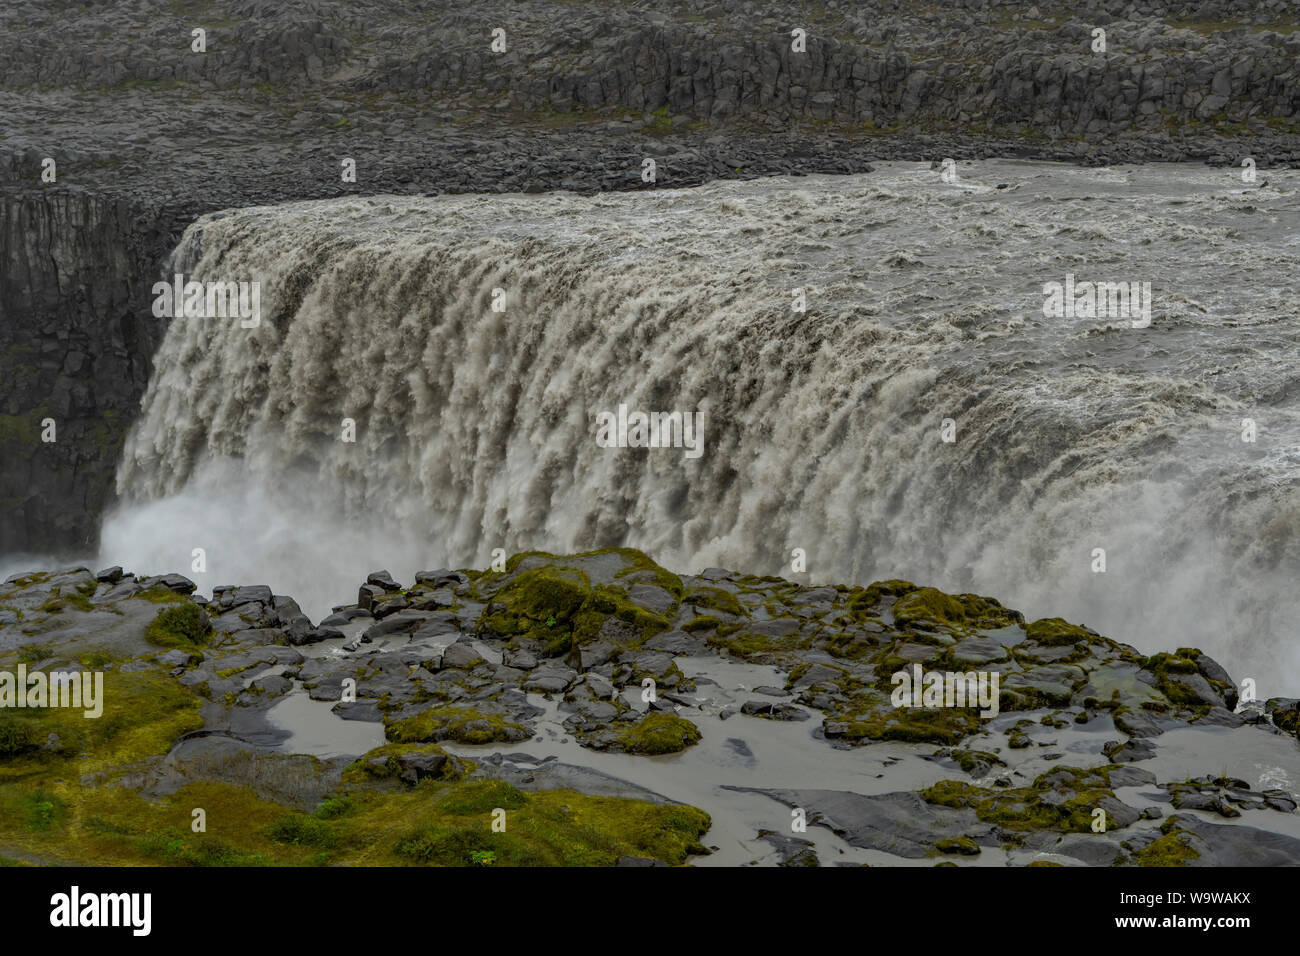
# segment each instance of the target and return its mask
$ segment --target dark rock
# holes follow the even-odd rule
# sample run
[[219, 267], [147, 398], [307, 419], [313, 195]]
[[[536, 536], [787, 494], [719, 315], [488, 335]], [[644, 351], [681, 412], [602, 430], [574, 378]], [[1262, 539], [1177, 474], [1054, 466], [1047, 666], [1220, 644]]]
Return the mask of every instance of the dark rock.
[[401, 590], [401, 586], [395, 581], [387, 570], [373, 571], [367, 577], [366, 584], [379, 587], [384, 591], [388, 592]]

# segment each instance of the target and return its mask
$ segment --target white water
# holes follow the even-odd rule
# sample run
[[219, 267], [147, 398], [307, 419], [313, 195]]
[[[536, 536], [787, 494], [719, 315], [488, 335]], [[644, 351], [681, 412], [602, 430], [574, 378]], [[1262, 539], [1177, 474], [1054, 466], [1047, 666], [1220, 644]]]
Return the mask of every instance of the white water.
[[[493, 548], [565, 550], [631, 544], [678, 571], [721, 565], [825, 584], [897, 577], [990, 594], [1034, 617], [1059, 614], [1149, 651], [1198, 645], [1265, 692], [1300, 691], [1300, 588], [1300, 325], [1295, 283], [1300, 271], [1300, 174], [1268, 172], [1264, 189], [1246, 188], [1228, 171], [1186, 166], [1090, 170], [1036, 163], [965, 164], [955, 186], [920, 164], [888, 164], [871, 176], [778, 179], [586, 198], [567, 195], [356, 199], [219, 213], [190, 227], [175, 259], [188, 278], [261, 281], [263, 323], [253, 331], [219, 318], [173, 322], [118, 473], [124, 506], [105, 521], [102, 560], [142, 570], [182, 570], [202, 585], [267, 582], [317, 615], [352, 597], [366, 571], [384, 566], [406, 580], [422, 566], [487, 566]], [[1152, 328], [1133, 330], [1125, 320], [1044, 318], [1042, 284], [1072, 274], [1097, 281], [1151, 281], [1155, 303]], [[634, 409], [706, 413], [703, 457], [689, 461], [680, 449], [604, 449], [595, 444], [595, 415], [625, 402]], [[806, 548], [809, 575], [790, 574], [789, 554]], [[790, 312], [793, 288], [808, 288], [808, 313]], [[189, 572], [194, 547], [206, 549], [208, 574]], [[957, 443], [940, 441], [941, 419], [956, 419]], [[356, 444], [339, 441], [344, 417], [357, 421]], [[1239, 440], [1245, 417], [1259, 422], [1254, 445]], [[1107, 550], [1107, 573], [1092, 573], [1093, 548]], [[507, 312], [490, 310], [492, 289], [506, 289]]]

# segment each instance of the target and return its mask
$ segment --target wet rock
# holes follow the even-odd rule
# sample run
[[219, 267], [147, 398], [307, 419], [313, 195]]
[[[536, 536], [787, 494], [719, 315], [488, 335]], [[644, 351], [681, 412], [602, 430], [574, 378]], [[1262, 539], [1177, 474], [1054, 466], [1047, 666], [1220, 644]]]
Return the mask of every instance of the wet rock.
[[485, 661], [482, 656], [469, 641], [460, 640], [445, 648], [442, 654], [442, 667], [447, 668], [458, 668], [468, 670]]
[[400, 775], [403, 780], [412, 784], [427, 778], [439, 779], [448, 766], [449, 758], [447, 754], [430, 749], [400, 753], [396, 759], [400, 767]]
[[249, 690], [270, 698], [279, 697], [289, 692], [292, 687], [292, 681], [281, 675], [270, 675], [252, 681], [249, 686]]
[[430, 612], [399, 608], [383, 616], [377, 610], [376, 615], [379, 620], [364, 631], [364, 636], [370, 641], [395, 634], [414, 633], [425, 625], [430, 619]]
[[203, 659], [202, 655], [192, 651], [175, 649], [161, 654], [156, 658], [159, 663], [168, 667], [185, 667], [199, 664]]
[[420, 571], [415, 574], [415, 583], [435, 588], [456, 588], [468, 582], [468, 578], [460, 572], [445, 568], [441, 568], [433, 571]]
[[385, 597], [385, 589], [377, 585], [366, 584], [359, 587], [357, 605], [366, 611], [373, 613], [373, 608]]
[[628, 601], [656, 614], [663, 616], [668, 615], [677, 603], [677, 599], [670, 593], [662, 588], [653, 585], [641, 584], [634, 584], [627, 589]]
[[1113, 714], [1113, 720], [1117, 729], [1133, 738], [1146, 738], [1160, 736], [1164, 731], [1159, 720], [1147, 711], [1131, 711], [1127, 710]]
[[409, 607], [409, 602], [407, 598], [399, 595], [386, 600], [376, 602], [373, 608], [374, 617], [380, 620], [404, 610]]
[[1198, 726], [1218, 726], [1232, 728], [1243, 726], [1246, 722], [1241, 716], [1216, 704], [1204, 715], [1196, 719], [1193, 723]]
[[314, 644], [327, 640], [340, 639], [345, 637], [344, 633], [336, 628], [328, 627], [310, 628], [305, 631], [295, 632], [290, 638], [290, 643], [299, 646]]
[[523, 685], [523, 690], [545, 693], [558, 693], [563, 691], [578, 677], [577, 670], [555, 663], [549, 663], [536, 669]]
[[148, 578], [141, 582], [142, 589], [147, 589], [154, 586], [161, 586], [181, 594], [192, 594], [196, 588], [196, 584], [189, 579], [179, 574], [174, 573]]
[[679, 629], [661, 632], [653, 636], [642, 645], [646, 650], [661, 651], [676, 656], [700, 656], [709, 652], [709, 646], [706, 639]]
[[706, 568], [697, 576], [701, 579], [708, 582], [720, 582], [729, 580], [737, 575], [733, 572], [718, 568]]
[[1003, 660], [1007, 658], [1008, 654], [1007, 648], [991, 638], [973, 637], [964, 639], [949, 650], [952, 658], [960, 664], [981, 665]]
[[526, 671], [531, 670], [538, 666], [538, 658], [533, 654], [524, 650], [513, 650], [507, 649], [503, 655], [503, 663], [511, 667]]
[[741, 706], [741, 712], [748, 716], [759, 716], [774, 720], [793, 721], [802, 721], [811, 719], [811, 715], [801, 708], [787, 704], [756, 700], [747, 700]]
[[319, 622], [321, 626], [339, 627], [344, 626], [359, 618], [374, 618], [370, 611], [357, 607], [339, 609]]
[[448, 635], [460, 633], [459, 623], [456, 617], [448, 612], [438, 611], [419, 611], [418, 613], [428, 615], [428, 620], [413, 633], [412, 641], [427, 641], [439, 638], [444, 638]]
[[869, 796], [843, 791], [766, 789], [725, 786], [721, 789], [762, 793], [790, 807], [804, 809], [809, 823], [824, 824], [854, 847], [878, 850], [908, 859], [924, 859], [939, 840], [967, 836], [978, 840], [992, 836], [993, 827], [978, 821], [973, 811], [934, 807], [926, 803], [914, 792], [898, 792]]
[[808, 840], [771, 830], [764, 829], [757, 831], [758, 838], [772, 845], [776, 850], [780, 859], [777, 865], [783, 867], [815, 867], [820, 865], [813, 843]]
[[1222, 708], [1224, 703], [1223, 698], [1200, 673], [1192, 674], [1172, 672], [1167, 675], [1167, 680], [1171, 683], [1180, 686], [1195, 695], [1202, 703]]
[[1050, 852], [1072, 857], [1092, 866], [1110, 866], [1118, 858], [1122, 856], [1122, 850], [1118, 841], [1099, 834], [1067, 835], [1058, 842], [1050, 846]]
[[401, 590], [401, 586], [395, 581], [387, 570], [382, 570], [369, 573], [366, 580], [366, 585], [377, 586], [386, 592], [397, 591]]
[[422, 610], [437, 610], [450, 607], [456, 603], [455, 595], [449, 590], [444, 588], [435, 590], [423, 595], [410, 606]]
[[273, 602], [273, 594], [269, 587], [261, 585], [239, 587], [223, 595], [223, 604], [228, 599], [230, 607], [250, 603], [269, 605]]
[[340, 718], [345, 720], [377, 723], [382, 721], [382, 715], [376, 700], [372, 699], [361, 699], [354, 701], [340, 701], [330, 710]]
[[1300, 840], [1290, 836], [1241, 824], [1214, 824], [1190, 815], [1177, 815], [1169, 819], [1166, 826], [1172, 825], [1189, 833], [1187, 843], [1199, 854], [1196, 858], [1187, 860], [1184, 864], [1190, 867], [1258, 867], [1279, 866], [1293, 867], [1300, 864]]
[[1103, 752], [1113, 761], [1117, 763], [1135, 762], [1145, 760], [1156, 756], [1157, 752], [1155, 745], [1148, 740], [1136, 738], [1122, 743], [1117, 741], [1108, 743], [1103, 746]]

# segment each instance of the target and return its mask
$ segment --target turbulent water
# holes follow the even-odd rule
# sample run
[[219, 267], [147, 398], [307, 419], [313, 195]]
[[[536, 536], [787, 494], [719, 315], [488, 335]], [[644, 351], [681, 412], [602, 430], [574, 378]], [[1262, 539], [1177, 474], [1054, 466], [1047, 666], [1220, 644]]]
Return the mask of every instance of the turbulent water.
[[[174, 269], [197, 281], [260, 281], [262, 323], [251, 330], [228, 318], [174, 320], [118, 472], [124, 506], [105, 522], [103, 558], [143, 570], [188, 570], [195, 547], [206, 551], [201, 584], [268, 582], [319, 615], [376, 566], [404, 576], [423, 566], [487, 566], [494, 548], [568, 551], [626, 543], [681, 571], [719, 564], [824, 584], [894, 577], [994, 595], [1031, 616], [1060, 615], [1147, 650], [1198, 645], [1265, 689], [1298, 690], [1300, 599], [1300, 172], [1265, 172], [1251, 185], [1233, 171], [1184, 166], [1083, 169], [1038, 163], [964, 163], [954, 184], [921, 164], [887, 164], [868, 176], [774, 179], [632, 194], [353, 199], [242, 210], [205, 217], [186, 232]], [[1136, 329], [1128, 318], [1047, 318], [1043, 283], [1076, 280], [1151, 283], [1152, 325]], [[598, 412], [640, 410], [704, 413], [703, 455], [690, 459], [681, 448], [603, 448], [596, 443]], [[791, 571], [792, 549], [807, 552], [807, 574]], [[356, 442], [341, 441], [345, 417], [356, 421]], [[1243, 418], [1256, 422], [1256, 441], [1243, 441]], [[807, 312], [792, 311], [795, 288], [805, 292]], [[492, 311], [493, 289], [504, 290], [505, 312]]]

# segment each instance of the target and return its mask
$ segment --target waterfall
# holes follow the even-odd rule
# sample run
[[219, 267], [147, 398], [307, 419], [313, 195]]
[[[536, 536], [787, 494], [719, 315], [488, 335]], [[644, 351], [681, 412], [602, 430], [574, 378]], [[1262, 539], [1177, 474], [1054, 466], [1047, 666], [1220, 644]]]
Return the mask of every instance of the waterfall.
[[[992, 595], [1032, 617], [1061, 615], [1148, 651], [1193, 645], [1222, 658], [1237, 679], [1300, 671], [1294, 635], [1300, 602], [1300, 400], [1295, 299], [1277, 279], [1300, 274], [1298, 173], [1276, 176], [1272, 194], [1243, 197], [1204, 171], [1104, 171], [1004, 162], [952, 186], [919, 165], [899, 164], [874, 175], [767, 180], [628, 194], [346, 199], [227, 211], [202, 218], [187, 230], [168, 270], [195, 282], [259, 282], [262, 314], [255, 328], [232, 318], [174, 318], [117, 472], [121, 506], [104, 524], [105, 559], [185, 572], [205, 586], [265, 581], [318, 616], [349, 600], [365, 571], [387, 566], [400, 578], [429, 565], [486, 567], [494, 549], [568, 551], [627, 544], [684, 573], [716, 565], [818, 583], [863, 583], [888, 576]], [[1067, 276], [1152, 283], [1155, 321], [1144, 330], [1114, 318], [1044, 316], [1043, 285]], [[702, 455], [677, 447], [601, 447], [596, 418], [619, 409], [701, 415]], [[189, 573], [195, 548], [203, 549], [207, 573]], [[794, 548], [806, 553], [807, 573], [791, 572]], [[1243, 441], [1244, 419], [1258, 423], [1254, 442]]]

